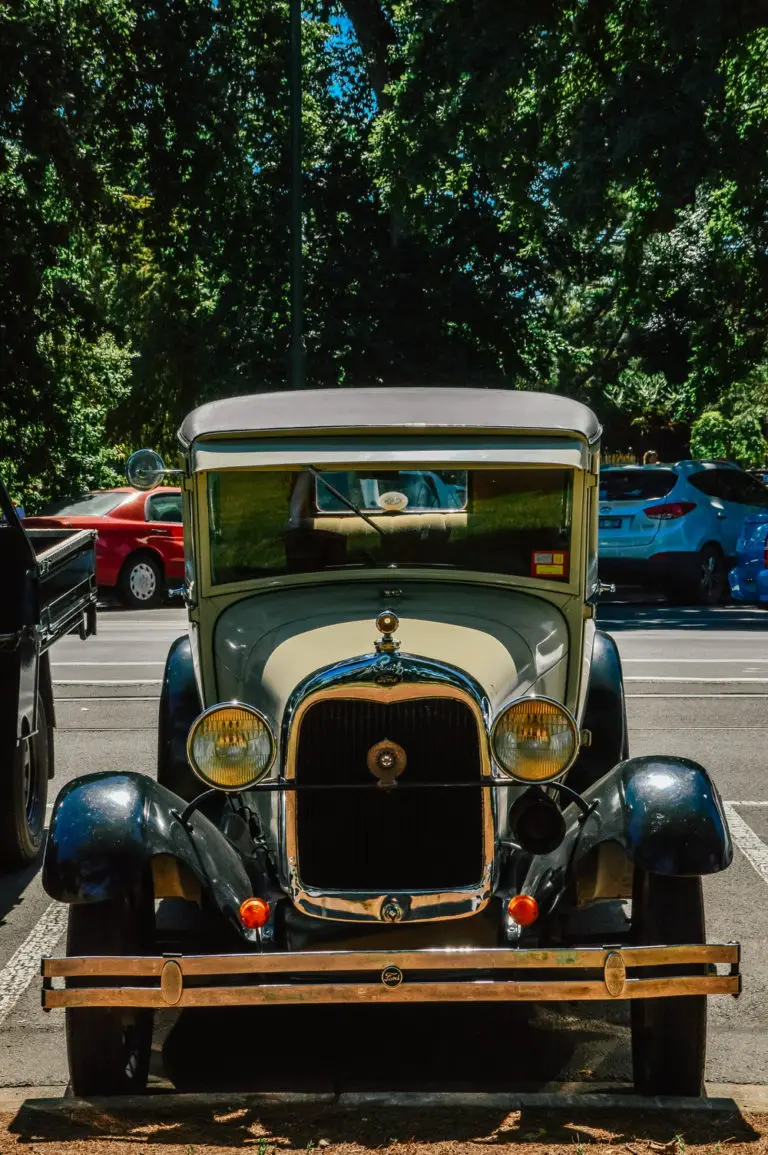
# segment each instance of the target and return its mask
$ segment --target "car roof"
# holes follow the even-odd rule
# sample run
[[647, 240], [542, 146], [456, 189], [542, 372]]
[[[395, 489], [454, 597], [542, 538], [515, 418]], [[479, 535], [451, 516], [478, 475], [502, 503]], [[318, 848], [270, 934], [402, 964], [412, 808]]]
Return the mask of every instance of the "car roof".
[[591, 443], [598, 439], [602, 429], [594, 413], [585, 405], [562, 396], [517, 390], [447, 387], [376, 387], [275, 392], [266, 392], [211, 402], [192, 411], [184, 420], [177, 435], [185, 449], [199, 438], [258, 433], [341, 431], [411, 432], [444, 429], [467, 431], [521, 432], [579, 435]]
[[629, 463], [601, 466], [601, 472], [615, 471], [649, 471], [662, 469], [671, 470], [681, 470], [685, 473], [717, 468], [725, 468], [743, 472], [740, 466], [736, 463], [725, 460], [713, 459], [686, 459], [675, 462], [661, 462], [650, 464]]
[[160, 486], [155, 489], [150, 491], [141, 490], [133, 487], [113, 487], [105, 489], [88, 491], [88, 493], [94, 494], [99, 493], [124, 493], [129, 496], [131, 495], [136, 496], [150, 492], [152, 493], [181, 494], [181, 488], [173, 486]]

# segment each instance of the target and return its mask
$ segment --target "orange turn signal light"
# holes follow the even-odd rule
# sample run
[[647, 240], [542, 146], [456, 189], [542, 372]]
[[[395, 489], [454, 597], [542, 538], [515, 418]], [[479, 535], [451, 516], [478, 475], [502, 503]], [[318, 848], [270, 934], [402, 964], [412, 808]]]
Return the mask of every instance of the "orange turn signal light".
[[508, 902], [507, 909], [510, 919], [521, 926], [530, 926], [538, 917], [539, 912], [537, 902], [531, 895], [520, 894], [511, 897]]
[[252, 897], [245, 900], [239, 908], [239, 913], [242, 924], [247, 929], [261, 929], [269, 919], [271, 911], [269, 903], [258, 897]]

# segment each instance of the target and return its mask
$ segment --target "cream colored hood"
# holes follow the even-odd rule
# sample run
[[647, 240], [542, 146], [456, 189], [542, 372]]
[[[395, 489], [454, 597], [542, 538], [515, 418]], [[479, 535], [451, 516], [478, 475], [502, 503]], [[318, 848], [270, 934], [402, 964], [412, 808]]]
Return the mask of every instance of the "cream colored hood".
[[298, 684], [325, 667], [374, 652], [375, 618], [383, 609], [393, 609], [401, 620], [397, 633], [402, 653], [446, 663], [469, 674], [484, 689], [494, 711], [513, 695], [532, 689], [564, 701], [567, 667], [567, 627], [559, 609], [533, 595], [470, 585], [401, 580], [396, 598], [378, 582], [359, 582], [266, 592], [243, 599], [222, 612], [214, 633], [218, 700], [238, 699], [261, 709], [279, 726], [287, 701]]

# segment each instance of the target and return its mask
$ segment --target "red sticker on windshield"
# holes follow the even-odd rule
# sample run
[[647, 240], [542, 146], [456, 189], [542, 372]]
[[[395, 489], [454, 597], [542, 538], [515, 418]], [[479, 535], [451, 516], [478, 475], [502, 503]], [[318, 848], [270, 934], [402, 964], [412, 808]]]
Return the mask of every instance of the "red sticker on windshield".
[[569, 560], [568, 551], [547, 552], [543, 551], [532, 551], [531, 576], [538, 577], [559, 578], [567, 576]]

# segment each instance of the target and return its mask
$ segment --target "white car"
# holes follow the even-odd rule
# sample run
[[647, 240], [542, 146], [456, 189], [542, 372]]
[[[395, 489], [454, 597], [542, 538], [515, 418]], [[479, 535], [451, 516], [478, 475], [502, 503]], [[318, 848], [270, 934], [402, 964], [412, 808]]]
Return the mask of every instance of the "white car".
[[603, 467], [599, 482], [599, 565], [601, 578], [661, 588], [673, 600], [715, 605], [728, 593], [727, 573], [735, 558], [737, 541], [746, 516], [768, 507], [768, 487], [736, 465], [725, 461], [692, 460], [660, 465]]

